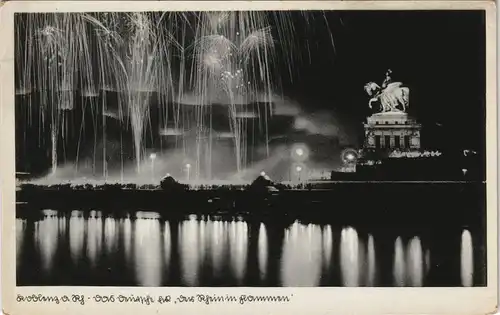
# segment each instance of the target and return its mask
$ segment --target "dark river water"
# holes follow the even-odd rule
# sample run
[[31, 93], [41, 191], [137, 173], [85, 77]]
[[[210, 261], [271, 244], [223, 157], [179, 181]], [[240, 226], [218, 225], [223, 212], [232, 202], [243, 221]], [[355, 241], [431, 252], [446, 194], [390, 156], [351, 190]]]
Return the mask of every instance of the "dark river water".
[[449, 239], [455, 243], [436, 248], [434, 239], [422, 234], [396, 235], [385, 228], [369, 230], [348, 226], [294, 222], [290, 224], [250, 221], [240, 217], [223, 218], [215, 216], [190, 215], [180, 219], [164, 220], [157, 212], [136, 212], [130, 217], [113, 218], [98, 211], [85, 212], [76, 210], [64, 213], [53, 210], [43, 210], [43, 217], [38, 219], [17, 218], [17, 285], [167, 286], [470, 286], [483, 285], [484, 273], [478, 274], [478, 261], [474, 246], [474, 236], [468, 229], [460, 229]]

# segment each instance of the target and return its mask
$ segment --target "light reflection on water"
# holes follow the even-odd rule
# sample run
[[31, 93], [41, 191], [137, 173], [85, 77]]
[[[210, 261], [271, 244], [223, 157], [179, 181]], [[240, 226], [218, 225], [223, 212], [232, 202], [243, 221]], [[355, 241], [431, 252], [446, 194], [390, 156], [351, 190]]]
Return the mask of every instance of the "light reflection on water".
[[473, 258], [473, 254], [472, 237], [469, 231], [464, 230], [461, 237], [461, 277], [462, 285], [467, 287], [472, 286], [473, 278], [473, 269], [474, 263]]
[[16, 263], [19, 267], [20, 258], [21, 258], [24, 240], [24, 236], [27, 224], [27, 220], [21, 219], [17, 219], [16, 222]]
[[168, 269], [170, 267], [171, 253], [171, 236], [170, 227], [168, 222], [164, 222], [163, 237], [163, 241], [164, 261], [164, 269]]
[[35, 222], [34, 229], [35, 241], [35, 245], [39, 254], [41, 261], [41, 266], [43, 270], [48, 273], [52, 273], [53, 262], [57, 248], [58, 244], [58, 221], [57, 217], [46, 217], [45, 219], [37, 222]]
[[113, 218], [109, 217], [104, 220], [104, 236], [106, 247], [106, 254], [109, 255], [113, 253], [116, 249], [118, 238], [118, 234], [116, 228], [116, 220]]
[[425, 253], [425, 269], [426, 275], [430, 270], [431, 264], [430, 251], [428, 248]]
[[259, 228], [258, 249], [258, 262], [260, 278], [265, 279], [267, 271], [268, 251], [268, 242], [267, 231], [265, 225], [261, 223]]
[[401, 237], [398, 237], [395, 242], [394, 249], [393, 275], [394, 286], [405, 286], [406, 270], [406, 266], [404, 252], [405, 251], [403, 243]]
[[324, 265], [328, 270], [332, 260], [333, 242], [333, 238], [332, 229], [330, 225], [326, 225], [323, 229], [323, 234], [322, 238], [323, 246], [323, 251]]
[[420, 240], [418, 237], [415, 237], [410, 240], [407, 251], [406, 263], [408, 270], [408, 285], [416, 287], [422, 286], [424, 277], [423, 272], [424, 267], [423, 264], [424, 263], [422, 255], [422, 248]]
[[216, 278], [220, 276], [223, 268], [222, 263], [224, 257], [223, 256], [224, 249], [227, 247], [227, 234], [224, 233], [224, 227], [223, 222], [219, 221], [209, 221], [210, 226], [209, 233], [212, 235], [210, 236], [211, 242], [211, 259], [214, 277]]
[[368, 239], [367, 254], [367, 278], [366, 285], [369, 286], [373, 286], [375, 285], [376, 273], [376, 261], [375, 250], [374, 239], [372, 235], [369, 235]]
[[60, 217], [58, 221], [59, 237], [61, 239], [65, 239], [66, 235], [67, 222], [66, 218], [62, 217]]
[[360, 240], [358, 238], [358, 234], [353, 228], [349, 227], [341, 231], [340, 259], [342, 279], [344, 286], [360, 286], [360, 273], [362, 272], [361, 267], [359, 260], [361, 252]]
[[246, 222], [231, 222], [230, 227], [230, 235], [229, 239], [230, 243], [230, 256], [231, 266], [235, 277], [239, 283], [241, 283], [245, 274], [246, 264], [247, 260], [248, 238], [248, 227]]
[[408, 241], [406, 248], [402, 240], [399, 236], [395, 243], [393, 272], [394, 276], [394, 286], [407, 286], [416, 287], [423, 286], [423, 282], [430, 268], [430, 254], [428, 249], [424, 258], [422, 244], [419, 237], [414, 237]]
[[199, 226], [195, 217], [190, 217], [188, 220], [181, 223], [179, 229], [179, 237], [181, 268], [182, 278], [187, 286], [197, 286], [198, 275], [199, 271], [199, 236]]
[[100, 215], [98, 216], [90, 214], [92, 215], [87, 219], [87, 256], [91, 264], [95, 265], [97, 261], [97, 257], [99, 257], [101, 252], [102, 244], [102, 219]]
[[149, 219], [139, 219], [135, 221], [134, 236], [134, 260], [135, 272], [138, 284], [145, 286], [151, 286], [153, 287], [162, 285], [162, 269], [163, 265], [162, 242], [160, 224], [159, 220]]
[[124, 219], [123, 220], [123, 228], [122, 226], [123, 232], [123, 240], [125, 259], [127, 264], [131, 264], [132, 256], [132, 225], [131, 220], [130, 218], [126, 218]]
[[[249, 223], [239, 219], [222, 220], [217, 218], [201, 218], [193, 215], [183, 220], [170, 222], [161, 220], [159, 214], [146, 212], [136, 213], [136, 219], [129, 217], [117, 219], [104, 215], [99, 211], [92, 211], [87, 215], [82, 211], [73, 211], [66, 216], [47, 210], [42, 219], [33, 223], [25, 219], [16, 219], [16, 246], [18, 265], [27, 250], [27, 237], [33, 237], [33, 252], [37, 257], [43, 274], [49, 278], [55, 271], [60, 272], [56, 263], [56, 256], [66, 252], [75, 266], [88, 261], [88, 273], [97, 272], [103, 259], [112, 260], [126, 269], [128, 273], [119, 276], [130, 277], [135, 285], [148, 286], [175, 285], [192, 286], [209, 286], [213, 283], [246, 286], [250, 278], [255, 283], [268, 283], [269, 278], [278, 273], [276, 283], [272, 286], [313, 286], [324, 285], [347, 286], [379, 286], [383, 264], [392, 263], [389, 269], [392, 286], [423, 286], [432, 266], [431, 251], [419, 236], [392, 238], [392, 257], [388, 260], [378, 253], [377, 234], [364, 234], [352, 227], [334, 228], [330, 225], [305, 224], [296, 221], [277, 234], [277, 228], [261, 222]], [[460, 281], [463, 286], [473, 286], [474, 262], [472, 235], [467, 229], [461, 234], [460, 255]]]
[[71, 257], [75, 264], [79, 262], [82, 255], [83, 248], [84, 244], [85, 231], [85, 220], [83, 217], [83, 211], [72, 211], [71, 216], [69, 220], [69, 239], [70, 245]]

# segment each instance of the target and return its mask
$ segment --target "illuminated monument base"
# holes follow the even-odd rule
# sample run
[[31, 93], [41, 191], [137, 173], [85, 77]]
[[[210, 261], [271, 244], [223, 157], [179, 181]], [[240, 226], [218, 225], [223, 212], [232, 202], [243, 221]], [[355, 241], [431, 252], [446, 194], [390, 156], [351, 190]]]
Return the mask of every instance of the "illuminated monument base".
[[401, 151], [417, 151], [421, 149], [420, 135], [421, 125], [419, 124], [406, 113], [402, 112], [392, 111], [390, 112], [377, 113], [367, 118], [367, 123], [364, 124], [365, 134], [365, 138], [364, 149], [370, 151], [392, 151], [396, 150]]

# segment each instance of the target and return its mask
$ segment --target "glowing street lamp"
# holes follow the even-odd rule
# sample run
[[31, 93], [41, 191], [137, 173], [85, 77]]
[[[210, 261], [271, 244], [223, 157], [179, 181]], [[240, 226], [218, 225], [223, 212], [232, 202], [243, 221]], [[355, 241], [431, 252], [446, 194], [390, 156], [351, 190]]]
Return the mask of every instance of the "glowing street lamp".
[[345, 165], [346, 164], [355, 164], [358, 158], [358, 154], [356, 150], [351, 148], [349, 148], [341, 152], [341, 158]]
[[304, 162], [308, 160], [309, 150], [306, 145], [302, 143], [297, 143], [299, 144], [294, 144], [291, 149], [291, 155], [292, 161], [297, 162]]
[[347, 148], [341, 152], [341, 159], [344, 165], [343, 169], [347, 172], [355, 172], [358, 158], [358, 151], [353, 148]]
[[154, 183], [155, 179], [155, 160], [157, 156], [156, 153], [151, 153], [149, 157], [151, 161], [151, 172], [152, 180]]
[[298, 164], [295, 168], [296, 174], [297, 172], [298, 181], [302, 180], [301, 179], [301, 177], [300, 176], [303, 169], [303, 167], [299, 165]]

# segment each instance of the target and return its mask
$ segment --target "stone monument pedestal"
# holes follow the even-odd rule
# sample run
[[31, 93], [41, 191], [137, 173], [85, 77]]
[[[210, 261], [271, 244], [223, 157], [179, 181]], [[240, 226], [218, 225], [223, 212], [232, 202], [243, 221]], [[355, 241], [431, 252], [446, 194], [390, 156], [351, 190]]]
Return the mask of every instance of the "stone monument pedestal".
[[401, 151], [416, 151], [420, 150], [420, 135], [421, 125], [419, 124], [405, 112], [393, 111], [387, 112], [377, 113], [367, 118], [367, 122], [364, 124], [365, 134], [365, 139], [364, 148], [370, 150], [381, 151], [379, 150], [392, 151], [396, 150]]

